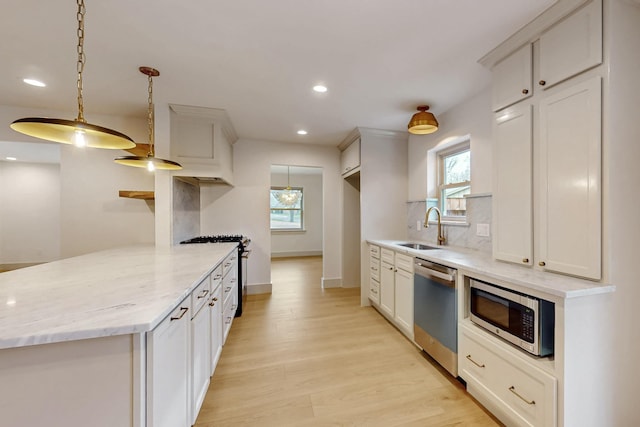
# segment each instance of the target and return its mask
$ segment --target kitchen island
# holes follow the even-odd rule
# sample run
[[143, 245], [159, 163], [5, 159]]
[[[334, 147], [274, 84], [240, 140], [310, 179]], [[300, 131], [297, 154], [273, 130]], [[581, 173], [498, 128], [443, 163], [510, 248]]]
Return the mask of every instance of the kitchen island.
[[145, 245], [103, 251], [0, 274], [0, 425], [57, 426], [147, 426], [147, 404], [149, 388], [155, 385], [147, 361], [152, 354], [147, 347], [150, 334], [178, 309], [183, 316], [191, 309], [191, 296], [228, 257], [236, 253], [236, 243], [188, 245], [161, 248]]

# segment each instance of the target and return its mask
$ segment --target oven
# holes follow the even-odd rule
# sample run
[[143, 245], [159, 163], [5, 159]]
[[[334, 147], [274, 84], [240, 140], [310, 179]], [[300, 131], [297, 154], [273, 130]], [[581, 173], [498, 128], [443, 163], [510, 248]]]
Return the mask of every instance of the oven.
[[233, 242], [237, 243], [238, 259], [238, 270], [237, 274], [238, 280], [238, 304], [235, 317], [241, 316], [246, 305], [247, 293], [247, 273], [248, 259], [251, 252], [249, 248], [251, 240], [247, 237], [242, 235], [212, 235], [210, 236], [200, 236], [180, 242], [182, 244], [212, 243]]

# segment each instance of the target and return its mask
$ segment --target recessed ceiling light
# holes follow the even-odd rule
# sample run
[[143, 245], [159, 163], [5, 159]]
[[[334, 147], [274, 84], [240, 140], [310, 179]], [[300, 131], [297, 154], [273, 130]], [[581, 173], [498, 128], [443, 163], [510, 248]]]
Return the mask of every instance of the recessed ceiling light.
[[305, 130], [301, 130], [303, 129], [299, 130], [298, 129], [297, 134], [302, 135], [306, 135], [309, 133]]
[[313, 87], [313, 89], [314, 91], [320, 93], [324, 93], [328, 90], [326, 86], [322, 85], [317, 85]]
[[32, 86], [41, 87], [46, 87], [46, 84], [43, 82], [38, 80], [25, 78], [24, 80], [23, 78], [23, 82]]
[[6, 160], [14, 161], [18, 159], [15, 157], [6, 157]]

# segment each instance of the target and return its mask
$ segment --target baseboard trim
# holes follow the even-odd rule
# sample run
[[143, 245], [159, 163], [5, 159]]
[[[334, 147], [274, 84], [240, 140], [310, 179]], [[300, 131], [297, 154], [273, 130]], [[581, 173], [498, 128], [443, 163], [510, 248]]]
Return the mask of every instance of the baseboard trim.
[[271, 294], [272, 292], [272, 284], [270, 283], [267, 283], [263, 284], [255, 284], [247, 285], [247, 294], [250, 295], [267, 294]]
[[342, 279], [340, 278], [336, 278], [330, 279], [322, 277], [322, 287], [323, 289], [332, 288], [338, 288], [342, 287]]
[[298, 251], [296, 252], [283, 252], [271, 253], [271, 258], [280, 258], [301, 257], [318, 256], [322, 256], [322, 251]]

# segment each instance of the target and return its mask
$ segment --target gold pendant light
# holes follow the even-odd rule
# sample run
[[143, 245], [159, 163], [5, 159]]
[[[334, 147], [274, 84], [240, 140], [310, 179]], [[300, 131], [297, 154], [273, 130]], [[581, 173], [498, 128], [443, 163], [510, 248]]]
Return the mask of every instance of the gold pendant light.
[[100, 126], [87, 123], [84, 117], [82, 92], [83, 88], [83, 81], [82, 76], [85, 60], [84, 47], [84, 21], [85, 9], [84, 0], [77, 0], [78, 39], [77, 50], [78, 55], [77, 64], [77, 89], [78, 115], [75, 120], [58, 119], [37, 117], [22, 118], [15, 121], [9, 126], [16, 131], [37, 138], [67, 144], [74, 144], [80, 147], [89, 147], [109, 149], [127, 149], [134, 148], [135, 144], [131, 138], [119, 132]]
[[159, 71], [153, 68], [143, 66], [138, 68], [140, 72], [148, 76], [148, 115], [147, 115], [149, 142], [149, 151], [147, 156], [129, 156], [119, 157], [114, 160], [117, 163], [128, 166], [146, 168], [151, 172], [157, 169], [164, 170], [178, 170], [183, 169], [181, 165], [172, 161], [154, 157], [154, 118], [153, 95], [153, 82], [152, 78], [160, 75]]
[[408, 125], [408, 131], [413, 134], [429, 134], [434, 132], [438, 130], [439, 125], [435, 117], [432, 113], [428, 112], [429, 106], [427, 105], [422, 105], [417, 107], [418, 112], [413, 115]]
[[290, 166], [287, 166], [287, 187], [276, 194], [276, 198], [282, 205], [289, 206], [293, 206], [297, 204], [301, 195], [300, 191], [292, 190], [290, 183]]

